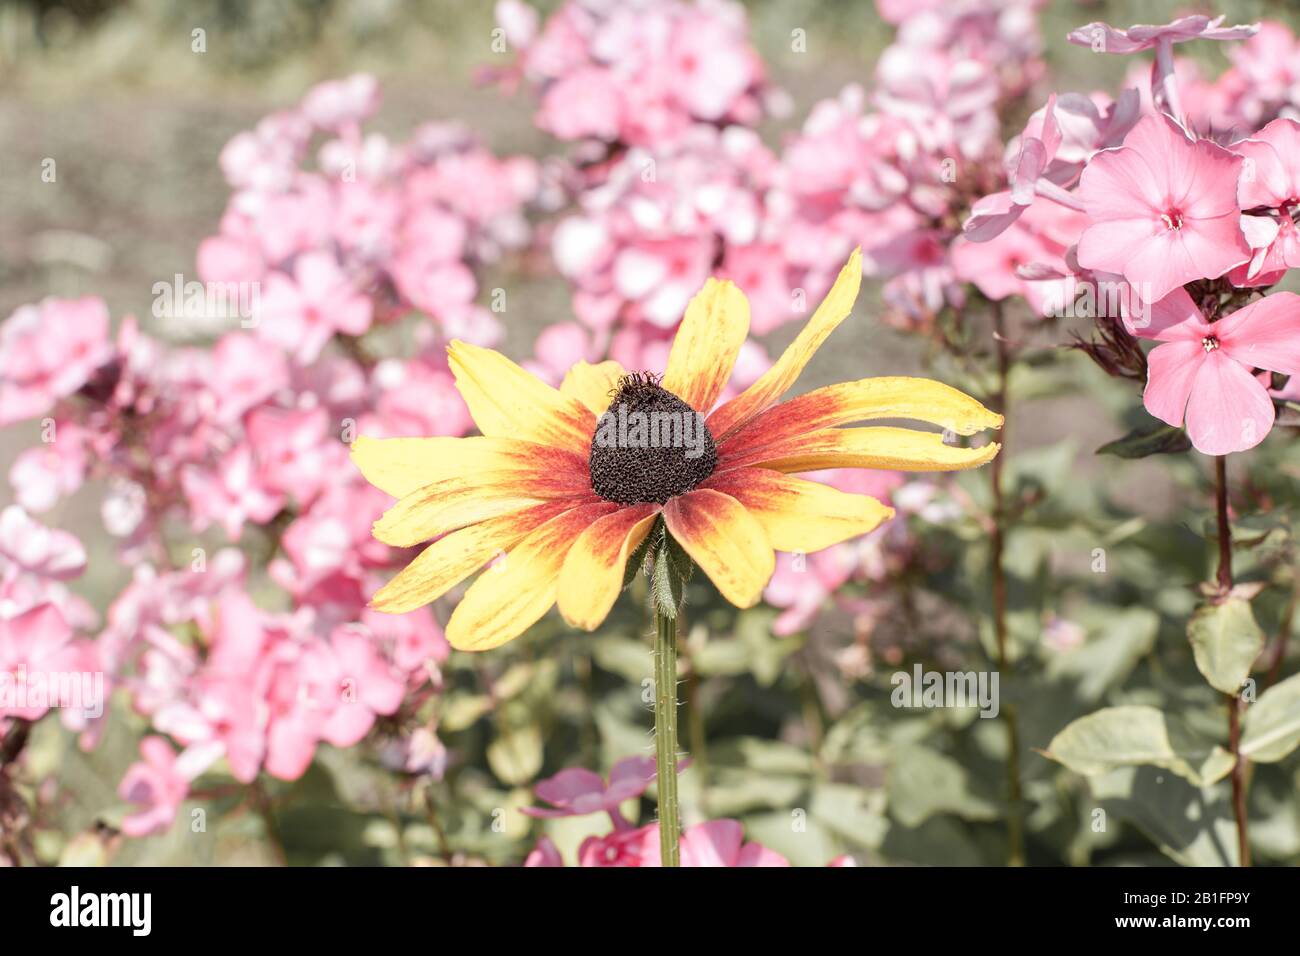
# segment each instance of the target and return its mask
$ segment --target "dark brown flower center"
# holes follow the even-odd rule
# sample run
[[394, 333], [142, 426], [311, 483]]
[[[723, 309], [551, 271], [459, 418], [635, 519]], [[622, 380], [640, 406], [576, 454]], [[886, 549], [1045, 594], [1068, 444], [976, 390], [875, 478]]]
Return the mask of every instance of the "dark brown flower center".
[[622, 378], [607, 411], [600, 417], [591, 444], [589, 462], [593, 490], [601, 497], [620, 504], [662, 503], [695, 487], [712, 474], [717, 460], [715, 443], [700, 414], [673, 393], [663, 388], [650, 373], [636, 373]]

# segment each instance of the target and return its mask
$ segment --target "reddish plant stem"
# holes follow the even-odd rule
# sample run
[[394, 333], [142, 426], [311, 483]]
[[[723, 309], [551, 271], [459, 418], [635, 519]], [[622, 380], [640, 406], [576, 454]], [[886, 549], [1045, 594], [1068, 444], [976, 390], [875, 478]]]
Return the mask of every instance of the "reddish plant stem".
[[1276, 683], [1280, 676], [1283, 663], [1294, 620], [1298, 599], [1300, 599], [1300, 572], [1293, 569], [1293, 578], [1291, 594], [1282, 616], [1269, 658], [1263, 689], [1267, 689]]
[[[1007, 602], [1007, 584], [1004, 564], [1005, 528], [1008, 518], [1003, 486], [1003, 463], [1006, 452], [1007, 421], [1009, 417], [1008, 382], [1012, 360], [1001, 302], [993, 304], [993, 327], [997, 358], [997, 386], [992, 400], [1005, 421], [997, 439], [1004, 445], [1001, 451], [992, 461], [989, 470], [993, 507], [990, 549], [992, 614], [997, 653], [997, 664], [1002, 684], [1009, 676]], [[1023, 866], [1025, 862], [1023, 825], [1021, 813], [1021, 794], [1018, 726], [1014, 706], [1002, 705], [1001, 711], [1007, 732], [1008, 866]]]
[[1217, 574], [1217, 582], [1224, 595], [1233, 588], [1232, 558], [1231, 551], [1232, 546], [1228, 512], [1228, 496], [1226, 476], [1226, 456], [1216, 456], [1215, 461], [1216, 510], [1218, 534], [1218, 552], [1219, 560]]
[[[1239, 866], [1251, 866], [1250, 856], [1246, 794], [1247, 762], [1240, 756], [1240, 717], [1243, 703], [1238, 694], [1225, 695], [1228, 711], [1228, 745], [1235, 762], [1230, 777], [1233, 810], [1237, 829], [1239, 858]], [[1217, 584], [1222, 595], [1226, 596], [1233, 589], [1232, 549], [1226, 469], [1226, 456], [1216, 456], [1215, 461], [1215, 492], [1218, 535], [1218, 555]]]

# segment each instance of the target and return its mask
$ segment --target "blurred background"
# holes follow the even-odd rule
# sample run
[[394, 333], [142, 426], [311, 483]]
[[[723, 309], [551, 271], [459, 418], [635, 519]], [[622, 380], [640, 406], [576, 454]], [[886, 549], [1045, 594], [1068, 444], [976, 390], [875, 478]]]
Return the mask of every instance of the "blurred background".
[[[364, 71], [380, 79], [385, 105], [367, 127], [400, 139], [421, 121], [465, 119], [495, 152], [543, 157], [566, 147], [533, 126], [533, 99], [477, 82], [479, 72], [504, 60], [491, 47], [492, 3], [451, 0], [192, 0], [181, 4], [158, 0], [0, 0], [0, 317], [47, 296], [100, 295], [115, 317], [134, 313], [148, 333], [164, 340], [192, 340], [192, 333], [161, 324], [149, 314], [154, 282], [193, 271], [197, 244], [213, 233], [231, 193], [216, 160], [227, 140], [269, 113], [293, 105], [317, 82]], [[1201, 518], [1179, 517], [1189, 500], [1201, 508], [1201, 462], [1117, 462], [1090, 454], [1134, 421], [1134, 395], [1116, 395], [1104, 375], [1080, 358], [1049, 379], [1027, 369], [1018, 389], [1010, 452], [1025, 461], [1016, 481], [1146, 530], [1149, 550], [1103, 607], [1057, 581], [1027, 614], [1032, 637], [1065, 590], [1089, 634], [1112, 636], [1148, 626], [1127, 613], [1144, 605], [1144, 579], [1157, 559], [1180, 562], [1176, 585], [1185, 590], [1201, 569]], [[790, 713], [812, 707], [807, 686], [787, 691], [785, 704], [768, 695], [788, 650], [764, 630], [771, 620], [753, 618], [730, 629], [754, 654], [716, 661], [709, 734], [722, 739], [711, 811], [742, 816], [757, 835], [801, 862], [825, 861], [840, 842], [782, 846], [772, 809], [810, 768], [803, 752], [774, 743]], [[785, 117], [766, 120], [759, 131], [773, 148], [822, 100], [850, 82], [870, 83], [876, 59], [895, 33], [870, 3], [845, 0], [746, 0], [752, 39], [791, 106]], [[900, 800], [924, 806], [927, 792], [944, 791], [932, 808], [905, 816], [870, 850], [903, 862], [986, 862], [997, 858], [1001, 838], [980, 828], [995, 817], [998, 768], [974, 743], [962, 778], [954, 783], [949, 762], [914, 766], [915, 776], [894, 782]], [[392, 860], [403, 829], [342, 808], [383, 804], [388, 780], [326, 749], [320, 763], [347, 762], [327, 786], [315, 768], [294, 789], [329, 791], [304, 814], [280, 819], [280, 844], [292, 847], [291, 863]], [[1225, 13], [1230, 24], [1271, 18], [1300, 29], [1300, 4], [1261, 0], [1203, 5], [1153, 0], [1113, 2], [1052, 1], [1041, 11], [1045, 56], [1057, 90], [1115, 89], [1131, 62], [1066, 44], [1066, 32], [1089, 21], [1162, 23], [1178, 12]], [[905, 374], [925, 368], [924, 342], [875, 320], [880, 290], [868, 283], [855, 313], [809, 369], [801, 388], [882, 372]], [[135, 738], [113, 732], [93, 755], [42, 737], [34, 757], [71, 794], [65, 833], [89, 832], [134, 753]], [[539, 330], [571, 314], [565, 281], [506, 257], [482, 285], [508, 284], [517, 306], [504, 317], [506, 354], [528, 357]], [[76, 591], [100, 606], [130, 578], [99, 526], [97, 490], [88, 487], [43, 519], [81, 534], [92, 560]], [[256, 816], [238, 821], [201, 857], [179, 836], [139, 841], [122, 850], [119, 862], [265, 862], [283, 859], [264, 842]], [[869, 712], [842, 698], [829, 708], [841, 716], [817, 743], [869, 758], [888, 743]], [[1019, 541], [1015, 572], [1026, 582], [1044, 574], [1075, 527], [1049, 521]], [[1279, 821], [1260, 827], [1282, 856], [1300, 851], [1300, 819], [1282, 784], [1261, 784], [1260, 799], [1279, 810]], [[1116, 662], [1102, 654], [1059, 666], [1055, 678], [1083, 681], [1093, 667], [1118, 680], [1134, 666], [1128, 644]], [[921, 601], [922, 629], [972, 645], [979, 627]], [[856, 834], [884, 832], [880, 805], [848, 802], [832, 811]], [[602, 694], [601, 674], [619, 673], [629, 644], [621, 637], [601, 646], [596, 674], [577, 675]], [[0, 430], [0, 474], [35, 440], [35, 424]], [[1112, 841], [1118, 862], [1161, 863], [1152, 843], [1124, 835]], [[641, 745], [635, 730], [612, 719], [598, 728], [607, 755]], [[1195, 43], [1179, 48], [1213, 76], [1227, 64], [1221, 44]], [[962, 557], [942, 586], [961, 596], [964, 578], [982, 573], [980, 556]], [[1065, 563], [1084, 578], [1093, 528], [1081, 533]], [[1215, 862], [1212, 849], [1167, 837], [1187, 862]], [[1088, 853], [1074, 837], [1061, 836], [1058, 861], [1085, 862]], [[1044, 717], [1028, 743], [1042, 747], [1064, 720]], [[1163, 606], [1161, 627], [1177, 632], [1186, 604]], [[58, 185], [41, 183], [39, 167], [46, 157], [58, 158]], [[788, 324], [767, 337], [774, 355], [799, 329]], [[489, 816], [502, 794], [489, 786], [473, 801]], [[788, 37], [794, 27], [807, 30], [809, 53], [793, 53]], [[854, 625], [834, 616], [824, 625], [841, 644]], [[471, 856], [495, 853], [479, 845], [443, 820]], [[1064, 802], [1043, 770], [1039, 800]], [[191, 51], [194, 29], [205, 30], [206, 52]], [[580, 638], [549, 637], [553, 646], [572, 651]], [[1108, 676], [1081, 696], [1094, 705]], [[442, 825], [432, 814], [416, 842]], [[635, 634], [634, 611], [615, 622]], [[0, 507], [12, 500], [9, 485], [0, 481]], [[825, 691], [826, 675], [811, 666], [812, 681]], [[879, 789], [883, 781], [869, 772], [860, 782]], [[829, 788], [825, 801], [845, 800], [845, 793]], [[544, 671], [545, 659], [520, 662]], [[100, 852], [92, 835], [88, 859]]]
[[[92, 290], [107, 299], [112, 313], [146, 315], [156, 277], [192, 271], [194, 250], [220, 217], [230, 191], [215, 160], [226, 140], [276, 109], [292, 106], [312, 84], [364, 70], [381, 80], [385, 104], [372, 128], [399, 138], [421, 120], [467, 118], [494, 151], [542, 156], [564, 147], [532, 125], [533, 105], [526, 93], [509, 96], [475, 81], [476, 72], [508, 59], [491, 49], [492, 2], [367, 0], [306, 2], [221, 0], [58, 3], [5, 0], [0, 6], [0, 204], [0, 313], [47, 295], [76, 295]], [[769, 121], [761, 131], [771, 146], [802, 120], [811, 105], [851, 82], [869, 83], [876, 60], [895, 32], [868, 3], [845, 0], [746, 0], [753, 42], [791, 102], [787, 117]], [[1063, 41], [1068, 30], [1095, 19], [1112, 23], [1165, 22], [1176, 12], [1210, 11], [1210, 6], [1155, 0], [1136, 2], [1076, 2], [1053, 0], [1041, 12], [1045, 57], [1060, 89], [1110, 88], [1130, 65], [1128, 58], [1099, 56]], [[1232, 23], [1268, 18], [1300, 25], [1300, 4], [1259, 0], [1212, 5]], [[548, 320], [539, 307], [535, 316], [515, 316], [508, 347], [522, 355], [530, 346], [529, 332]], [[1212, 76], [1227, 64], [1221, 44], [1183, 45], [1178, 53], [1203, 61]], [[27, 174], [46, 156], [60, 157], [60, 188], [39, 189]], [[792, 53], [789, 37], [795, 27], [808, 31], [809, 53]], [[191, 53], [191, 30], [206, 29], [206, 53]], [[567, 301], [561, 289], [547, 303]], [[870, 358], [865, 346], [853, 359]]]

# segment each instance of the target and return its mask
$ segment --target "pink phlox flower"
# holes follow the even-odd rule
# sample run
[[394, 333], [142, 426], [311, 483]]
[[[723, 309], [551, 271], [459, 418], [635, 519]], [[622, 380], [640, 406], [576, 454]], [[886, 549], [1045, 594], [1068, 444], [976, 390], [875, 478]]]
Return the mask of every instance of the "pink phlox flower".
[[21, 306], [0, 325], [0, 426], [40, 416], [51, 410], [58, 400], [74, 393], [89, 381], [94, 373], [113, 356], [109, 334], [109, 314], [104, 301], [92, 296], [73, 300], [49, 298], [38, 304]]
[[1144, 301], [1155, 302], [1186, 283], [1204, 278], [1217, 278], [1251, 257], [1242, 229], [1236, 189], [1242, 158], [1206, 140], [1192, 141], [1181, 128], [1164, 116], [1149, 116], [1140, 121], [1125, 139], [1122, 147], [1097, 154], [1082, 173], [1079, 190], [1089, 221], [1078, 242], [1078, 261], [1083, 267], [1123, 274]]
[[119, 797], [138, 808], [124, 818], [121, 827], [128, 836], [138, 837], [165, 832], [173, 823], [180, 806], [189, 793], [192, 776], [187, 775], [191, 769], [177, 754], [169, 742], [161, 736], [148, 736], [139, 743], [141, 759], [128, 768], [118, 788]]
[[1294, 376], [1300, 372], [1300, 296], [1281, 291], [1250, 304], [1213, 323], [1207, 323], [1186, 293], [1177, 294], [1184, 320], [1169, 324], [1153, 336], [1162, 343], [1148, 355], [1148, 379], [1143, 402], [1149, 413], [1172, 426], [1185, 424], [1194, 448], [1210, 456], [1246, 450], [1262, 442], [1274, 423], [1274, 408], [1266, 388], [1253, 373], [1256, 368]]
[[555, 818], [605, 812], [609, 814], [617, 829], [626, 829], [630, 826], [619, 810], [621, 804], [642, 794], [654, 780], [656, 773], [655, 759], [648, 757], [631, 757], [618, 761], [611, 770], [608, 783], [596, 772], [583, 768], [568, 768], [537, 784], [535, 790], [536, 796], [550, 804], [550, 808], [523, 808], [522, 813], [539, 818]]

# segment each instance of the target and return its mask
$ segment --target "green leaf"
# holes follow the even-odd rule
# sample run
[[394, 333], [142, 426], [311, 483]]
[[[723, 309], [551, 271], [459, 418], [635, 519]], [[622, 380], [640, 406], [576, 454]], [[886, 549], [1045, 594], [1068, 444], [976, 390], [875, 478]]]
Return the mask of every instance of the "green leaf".
[[602, 634], [591, 643], [592, 657], [596, 664], [603, 669], [617, 675], [634, 684], [639, 684], [647, 678], [653, 678], [653, 666], [649, 643], [643, 640], [638, 640], [611, 634]]
[[1125, 766], [1148, 765], [1165, 768], [1199, 786], [1209, 784], [1223, 778], [1233, 767], [1232, 756], [1216, 744], [1207, 749], [1195, 747], [1184, 732], [1179, 734], [1181, 749], [1175, 749], [1164, 713], [1153, 707], [1141, 704], [1105, 708], [1071, 722], [1052, 739], [1043, 755], [1085, 776], [1097, 776]]
[[906, 827], [916, 827], [935, 814], [952, 813], [970, 820], [995, 820], [1000, 813], [996, 803], [973, 792], [967, 770], [956, 760], [928, 748], [914, 745], [898, 748], [887, 778], [888, 802], [892, 816]]
[[493, 709], [492, 699], [485, 695], [470, 694], [458, 691], [448, 694], [444, 700], [439, 724], [441, 731], [454, 732], [467, 728]]
[[814, 786], [809, 817], [859, 847], [878, 849], [890, 825], [884, 813], [886, 798], [881, 790], [865, 790], [859, 785], [824, 782]]
[[504, 731], [488, 745], [486, 754], [489, 765], [496, 776], [505, 783], [517, 786], [530, 782], [541, 769], [543, 762], [543, 744], [541, 731], [534, 723]]
[[772, 608], [756, 607], [740, 612], [736, 617], [732, 635], [728, 637], [715, 634], [697, 642], [692, 634], [691, 653], [692, 664], [701, 676], [732, 675], [750, 673], [761, 686], [770, 686], [778, 679], [786, 665], [786, 659], [803, 644], [803, 637], [780, 638], [772, 633], [772, 622], [776, 615]]
[[669, 619], [675, 619], [684, 599], [684, 581], [669, 555], [669, 548], [665, 546], [658, 549], [655, 556], [651, 591], [655, 609]]
[[663, 533], [657, 523], [629, 557], [624, 570], [623, 587], [626, 588], [644, 568], [646, 560], [646, 556], [654, 541]]
[[1120, 438], [1107, 443], [1097, 449], [1095, 453], [1112, 455], [1125, 459], [1138, 459], [1158, 454], [1172, 454], [1183, 453], [1193, 448], [1184, 430], [1158, 421], [1152, 421], [1137, 428]]
[[1283, 759], [1300, 745], [1300, 673], [1272, 686], [1246, 711], [1240, 748], [1241, 756], [1258, 762], [1269, 763]]
[[818, 820], [810, 817], [800, 808], [745, 814], [743, 820], [746, 839], [754, 841], [783, 856], [795, 867], [822, 867], [841, 850], [833, 834]]
[[1212, 687], [1226, 694], [1236, 695], [1240, 690], [1265, 642], [1265, 637], [1255, 620], [1249, 602], [1237, 597], [1231, 597], [1221, 603], [1202, 606], [1189, 621], [1188, 631], [1197, 667]]
[[1150, 767], [1125, 767], [1091, 779], [1090, 784], [1094, 796], [1106, 811], [1131, 822], [1150, 837], [1172, 859], [1183, 866], [1237, 866], [1237, 844], [1234, 821], [1224, 788], [1198, 788], [1179, 778]]
[[694, 571], [694, 564], [689, 555], [673, 537], [664, 530], [664, 542], [671, 568], [678, 576], [683, 583], [689, 581]]
[[522, 693], [528, 686], [532, 680], [538, 668], [535, 664], [528, 662], [521, 662], [512, 665], [498, 678], [494, 682], [492, 687], [494, 695], [501, 700], [508, 700]]
[[1148, 608], [1127, 608], [1108, 614], [1098, 632], [1078, 648], [1049, 657], [1047, 672], [1050, 677], [1063, 677], [1075, 683], [1080, 697], [1087, 702], [1097, 702], [1107, 690], [1120, 684], [1142, 658], [1151, 652], [1155, 645], [1160, 616]]

